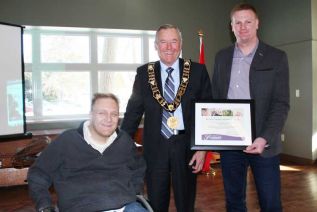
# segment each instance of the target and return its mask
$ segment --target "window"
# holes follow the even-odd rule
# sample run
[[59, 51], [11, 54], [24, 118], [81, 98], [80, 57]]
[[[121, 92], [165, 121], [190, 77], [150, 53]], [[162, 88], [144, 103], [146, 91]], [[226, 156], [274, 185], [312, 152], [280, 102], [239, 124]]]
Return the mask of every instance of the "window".
[[27, 122], [55, 121], [81, 119], [87, 118], [90, 108], [90, 103], [93, 93], [98, 92], [111, 92], [118, 96], [120, 101], [120, 111], [121, 116], [125, 110], [128, 99], [130, 97], [137, 67], [149, 61], [159, 60], [154, 47], [155, 31], [125, 30], [101, 29], [53, 27], [32, 27], [30, 26], [25, 29], [23, 37], [24, 47], [25, 71], [25, 99]]
[[42, 63], [89, 63], [90, 58], [89, 51], [89, 35], [54, 35], [50, 34], [46, 35], [47, 34], [42, 33], [40, 37], [40, 50], [41, 50], [40, 54]]
[[60, 71], [61, 72], [53, 71], [41, 71], [42, 91], [42, 112], [43, 116], [57, 116], [64, 115], [62, 116], [81, 114], [88, 114], [90, 107], [90, 86], [89, 73], [88, 71], [74, 72], [70, 71], [66, 72]]
[[141, 37], [137, 37], [109, 36], [98, 36], [98, 63], [108, 63], [125, 64], [142, 63], [142, 42]]

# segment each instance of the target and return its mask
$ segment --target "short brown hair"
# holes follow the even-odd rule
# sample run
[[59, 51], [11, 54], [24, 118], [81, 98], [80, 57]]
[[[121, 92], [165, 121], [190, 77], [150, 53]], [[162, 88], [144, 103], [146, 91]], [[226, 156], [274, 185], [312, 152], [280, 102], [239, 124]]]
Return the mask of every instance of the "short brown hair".
[[250, 4], [246, 3], [240, 3], [236, 5], [232, 8], [232, 9], [230, 13], [230, 19], [232, 19], [233, 14], [238, 11], [245, 10], [249, 10], [253, 11], [257, 18], [258, 18], [258, 14], [255, 8], [255, 7]]
[[114, 94], [110, 93], [95, 93], [93, 98], [91, 102], [91, 111], [95, 103], [98, 99], [107, 98], [109, 98], [115, 101], [119, 107], [119, 100]]

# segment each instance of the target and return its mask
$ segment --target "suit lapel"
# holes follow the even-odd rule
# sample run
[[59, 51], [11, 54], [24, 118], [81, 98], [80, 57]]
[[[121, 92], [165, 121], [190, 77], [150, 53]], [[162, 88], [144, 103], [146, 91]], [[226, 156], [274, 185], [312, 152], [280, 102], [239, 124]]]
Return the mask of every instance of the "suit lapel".
[[157, 61], [156, 60], [154, 68], [155, 72], [155, 77], [157, 84], [158, 87], [162, 95], [163, 95], [162, 90], [161, 74], [161, 70], [160, 63], [161, 62]]
[[267, 69], [269, 69], [270, 64], [263, 63], [263, 59], [265, 58], [266, 52], [266, 48], [265, 44], [260, 41], [259, 42], [258, 47], [256, 51], [250, 67], [249, 79], [250, 83], [250, 94], [252, 99], [254, 96], [254, 91], [256, 83], [255, 75], [255, 71], [259, 71]]
[[[184, 59], [180, 58], [179, 58], [179, 85], [181, 84], [182, 80], [183, 71], [184, 65]], [[189, 95], [186, 95], [186, 93], [187, 89], [186, 88], [185, 94], [182, 96], [181, 103], [183, 103], [182, 105], [182, 109], [184, 106], [184, 98], [187, 99], [185, 98]], [[189, 81], [188, 84], [192, 83], [191, 82], [191, 77], [189, 77]], [[192, 69], [189, 71], [192, 72]], [[189, 84], [187, 87], [188, 89]], [[192, 67], [193, 66], [189, 67], [192, 68]]]
[[265, 68], [261, 64], [263, 59], [266, 53], [266, 46], [260, 41], [259, 40], [259, 44], [253, 59], [252, 62], [250, 69], [250, 72], [254, 71], [252, 70], [257, 70]]
[[[191, 83], [191, 77], [189, 77], [189, 80], [187, 88], [184, 94], [181, 99], [181, 105], [180, 105], [182, 109], [183, 119], [184, 125], [186, 125], [185, 120], [186, 117], [184, 115], [184, 111], [186, 111], [186, 103], [185, 99], [190, 95], [186, 94], [190, 83]], [[184, 59], [180, 58], [179, 59], [179, 78], [180, 82], [179, 83], [181, 84], [183, 72], [184, 64]], [[190, 70], [192, 73], [192, 69]], [[192, 67], [192, 66], [190, 67], [191, 69]], [[190, 74], [192, 74], [191, 72]]]
[[223, 99], [227, 98], [229, 87], [231, 77], [231, 73], [233, 57], [234, 50], [235, 46], [233, 46], [229, 49], [228, 54], [225, 55], [224, 62], [225, 60], [224, 65], [225, 63], [224, 69], [223, 69], [225, 73], [224, 74], [224, 96], [222, 96]]
[[183, 69], [184, 61], [182, 58], [179, 58], [179, 78], [180, 82], [178, 83], [181, 83], [183, 73]]

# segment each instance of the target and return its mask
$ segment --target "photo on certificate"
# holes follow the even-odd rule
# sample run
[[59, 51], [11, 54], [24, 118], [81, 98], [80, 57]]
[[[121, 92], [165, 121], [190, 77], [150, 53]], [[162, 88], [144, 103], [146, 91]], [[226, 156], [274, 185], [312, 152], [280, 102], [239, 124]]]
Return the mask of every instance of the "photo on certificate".
[[254, 120], [254, 104], [253, 100], [215, 100], [207, 102], [194, 102], [194, 123], [192, 127], [191, 148], [193, 150], [232, 150], [243, 149], [252, 144], [255, 129]]

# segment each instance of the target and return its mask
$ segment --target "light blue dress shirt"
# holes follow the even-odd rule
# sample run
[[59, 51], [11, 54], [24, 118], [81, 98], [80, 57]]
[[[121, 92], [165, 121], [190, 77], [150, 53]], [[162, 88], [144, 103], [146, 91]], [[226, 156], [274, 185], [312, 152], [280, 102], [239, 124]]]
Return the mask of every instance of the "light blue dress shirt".
[[[171, 75], [173, 75], [172, 76], [174, 80], [175, 91], [174, 92], [176, 95], [179, 86], [180, 84], [180, 76], [179, 63], [179, 59], [177, 59], [172, 66], [167, 66], [163, 63], [160, 60], [161, 71], [161, 75], [162, 89], [164, 93], [164, 85], [167, 78], [168, 74], [165, 70], [169, 67], [171, 67], [174, 69]], [[178, 130], [184, 130], [184, 125], [182, 113], [182, 108], [181, 104], [180, 104], [175, 111], [174, 114], [178, 121], [178, 126], [175, 128]]]
[[232, 62], [231, 75], [228, 93], [228, 99], [251, 99], [249, 81], [250, 67], [254, 56], [258, 46], [258, 43], [256, 46], [249, 54], [245, 55], [243, 53], [239, 48], [237, 44], [235, 46], [233, 58]]

